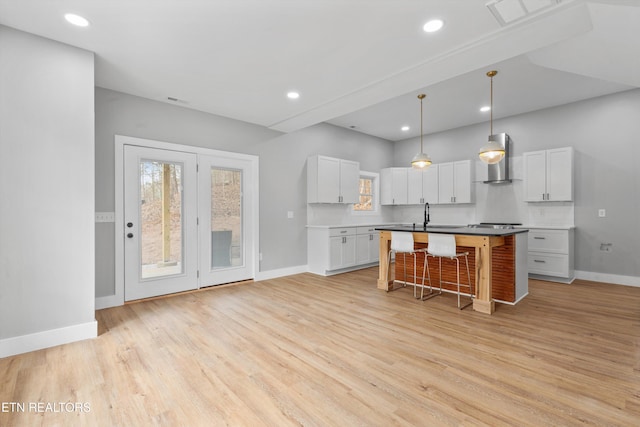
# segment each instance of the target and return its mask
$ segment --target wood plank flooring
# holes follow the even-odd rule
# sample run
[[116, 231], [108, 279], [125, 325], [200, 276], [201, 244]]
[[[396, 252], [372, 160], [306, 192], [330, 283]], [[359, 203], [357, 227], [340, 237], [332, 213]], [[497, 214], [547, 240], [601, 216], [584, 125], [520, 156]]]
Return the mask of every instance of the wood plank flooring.
[[0, 412], [0, 426], [134, 426], [151, 425], [174, 426], [484, 426], [640, 426], [640, 288], [579, 281], [569, 285], [530, 280], [530, 295], [516, 306], [500, 305], [492, 316], [456, 308], [454, 295], [447, 294], [425, 301], [414, 300], [411, 287], [388, 293], [376, 288], [377, 267], [330, 277], [305, 274], [164, 298], [98, 311], [99, 338], [0, 359], [0, 402], [87, 403], [90, 412]]

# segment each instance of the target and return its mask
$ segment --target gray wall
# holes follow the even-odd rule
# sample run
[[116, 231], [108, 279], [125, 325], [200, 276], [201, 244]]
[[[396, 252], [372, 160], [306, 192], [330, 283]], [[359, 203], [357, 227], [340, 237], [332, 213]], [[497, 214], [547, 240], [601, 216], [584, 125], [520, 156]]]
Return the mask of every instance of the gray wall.
[[[260, 251], [263, 256], [259, 271], [264, 271], [306, 265], [306, 158], [314, 153], [349, 159], [359, 159], [363, 170], [376, 171], [392, 163], [393, 147], [390, 142], [326, 124], [322, 124], [285, 135], [263, 127], [96, 87], [96, 207], [96, 211], [112, 212], [115, 208], [114, 191], [114, 135], [118, 134], [181, 144], [256, 155], [260, 158]], [[115, 294], [114, 259], [114, 223], [96, 223], [96, 296], [106, 296]], [[294, 219], [287, 219], [287, 211], [294, 211]]]
[[[494, 133], [507, 132], [513, 140], [513, 156], [520, 156], [524, 152], [558, 147], [573, 146], [575, 151], [574, 166], [575, 194], [574, 202], [576, 234], [575, 249], [575, 270], [636, 277], [640, 276], [640, 265], [635, 261], [640, 250], [640, 170], [638, 163], [640, 152], [640, 89], [637, 89], [494, 121]], [[489, 132], [488, 122], [426, 136], [424, 142], [426, 151], [436, 163], [467, 158], [475, 159], [477, 151], [486, 140]], [[396, 165], [407, 165], [419, 146], [419, 139], [396, 142], [394, 161]], [[601, 242], [613, 243], [613, 253], [604, 253], [599, 250]], [[597, 212], [601, 208], [605, 208], [608, 216], [599, 219]], [[519, 182], [512, 187], [521, 191]], [[509, 207], [521, 212], [522, 207]], [[528, 204], [527, 208], [541, 204]]]
[[5, 27], [0, 25], [0, 160], [0, 192], [2, 199], [0, 206], [0, 339], [18, 337], [86, 324], [94, 323], [94, 171], [94, 59], [92, 53]]

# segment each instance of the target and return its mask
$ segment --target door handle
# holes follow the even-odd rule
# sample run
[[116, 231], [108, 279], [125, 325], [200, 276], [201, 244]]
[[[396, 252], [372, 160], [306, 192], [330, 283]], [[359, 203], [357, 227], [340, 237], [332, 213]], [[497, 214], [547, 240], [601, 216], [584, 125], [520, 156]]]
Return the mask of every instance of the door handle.
[[128, 233], [127, 236], [129, 238], [133, 238], [133, 233]]

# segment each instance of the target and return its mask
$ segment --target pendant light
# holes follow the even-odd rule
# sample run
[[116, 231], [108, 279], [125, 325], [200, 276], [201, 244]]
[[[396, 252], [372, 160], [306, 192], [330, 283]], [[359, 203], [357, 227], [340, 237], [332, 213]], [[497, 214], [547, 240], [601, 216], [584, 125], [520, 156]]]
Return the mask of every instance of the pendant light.
[[487, 76], [491, 78], [491, 89], [490, 112], [490, 134], [488, 138], [488, 143], [479, 150], [479, 156], [482, 161], [488, 164], [495, 164], [500, 162], [505, 157], [505, 148], [499, 143], [493, 139], [493, 125], [492, 121], [493, 117], [493, 78], [498, 72], [494, 70], [487, 72]]
[[412, 167], [418, 169], [424, 169], [430, 166], [432, 162], [428, 155], [423, 151], [423, 99], [427, 96], [424, 94], [420, 94], [417, 96], [420, 101], [420, 152], [414, 156], [411, 162]]

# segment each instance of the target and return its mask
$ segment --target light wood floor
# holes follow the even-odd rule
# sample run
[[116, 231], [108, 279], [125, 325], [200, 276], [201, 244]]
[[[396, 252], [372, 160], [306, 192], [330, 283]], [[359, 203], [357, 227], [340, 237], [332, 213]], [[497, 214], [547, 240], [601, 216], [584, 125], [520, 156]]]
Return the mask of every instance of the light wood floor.
[[164, 425], [203, 426], [360, 426], [418, 425], [423, 426], [508, 426], [640, 425], [640, 288], [577, 281], [569, 285], [530, 280], [530, 295], [517, 306], [499, 305], [493, 316], [456, 308], [453, 294], [421, 302], [413, 299], [410, 287], [389, 293], [376, 289], [377, 268], [325, 278], [309, 274], [204, 291], [98, 311], [99, 338], [17, 356], [0, 359], [0, 402], [88, 402], [90, 413], [0, 413], [0, 426], [73, 425], [104, 426]]

